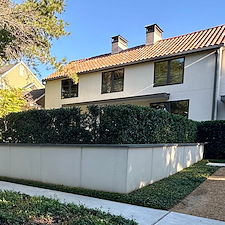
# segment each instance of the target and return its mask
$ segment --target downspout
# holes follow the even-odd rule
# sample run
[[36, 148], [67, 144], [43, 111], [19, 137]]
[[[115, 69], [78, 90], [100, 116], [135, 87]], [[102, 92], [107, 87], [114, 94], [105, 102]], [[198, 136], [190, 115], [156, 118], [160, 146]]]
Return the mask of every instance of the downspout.
[[212, 113], [211, 120], [215, 120], [217, 118], [215, 118], [217, 103], [216, 105], [217, 99], [217, 95], [216, 97], [217, 89], [216, 91], [217, 86], [218, 74], [218, 51], [216, 51], [215, 54], [215, 63], [214, 78], [213, 94], [212, 105]]

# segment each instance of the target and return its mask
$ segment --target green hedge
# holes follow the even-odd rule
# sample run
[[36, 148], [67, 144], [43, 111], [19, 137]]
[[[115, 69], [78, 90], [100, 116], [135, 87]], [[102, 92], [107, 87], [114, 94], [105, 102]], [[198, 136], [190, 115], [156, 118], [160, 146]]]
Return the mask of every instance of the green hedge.
[[58, 143], [66, 143], [70, 144], [75, 143], [80, 143], [81, 139], [80, 137], [83, 131], [80, 127], [80, 108], [72, 108], [70, 109], [41, 110], [22, 111], [24, 112], [14, 113], [10, 114], [4, 118], [1, 119], [0, 124], [0, 129], [2, 134], [2, 138], [1, 142], [20, 143], [49, 143], [53, 144]]
[[204, 154], [204, 158], [211, 159], [225, 159], [225, 121], [223, 120], [219, 120], [217, 121], [207, 121], [199, 123], [198, 128], [197, 137], [197, 141], [200, 142], [208, 142], [205, 146]]
[[57, 144], [87, 143], [122, 144], [172, 143], [180, 143], [195, 142], [196, 138], [197, 126], [195, 121], [188, 120], [183, 117], [171, 114], [166, 112], [153, 109], [148, 107], [129, 105], [114, 105], [112, 106], [90, 106], [86, 113], [81, 113], [80, 108], [75, 108], [47, 110], [34, 110], [17, 113], [13, 113], [1, 119], [0, 124], [1, 142], [20, 143], [48, 143]]
[[112, 106], [100, 107], [101, 108], [93, 106], [90, 109], [91, 114], [98, 114], [97, 118], [100, 118], [100, 122], [99, 127], [95, 130], [99, 130], [98, 135], [98, 143], [120, 143], [118, 144], [127, 143], [135, 144], [156, 143], [181, 143], [194, 142], [196, 138], [196, 129], [197, 131], [196, 123], [181, 116], [173, 115], [167, 112], [159, 110], [152, 109], [148, 107], [129, 105], [124, 106], [120, 106], [110, 105]]

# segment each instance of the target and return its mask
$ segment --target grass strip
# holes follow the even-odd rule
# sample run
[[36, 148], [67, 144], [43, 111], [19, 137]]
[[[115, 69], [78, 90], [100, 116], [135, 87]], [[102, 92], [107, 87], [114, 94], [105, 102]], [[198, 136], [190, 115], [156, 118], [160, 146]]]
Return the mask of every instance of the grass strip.
[[108, 213], [102, 212], [100, 210], [92, 209], [85, 208], [84, 206], [79, 206], [72, 204], [61, 204], [58, 200], [45, 198], [46, 197], [31, 197], [27, 195], [15, 192], [9, 191], [0, 191], [0, 225], [38, 225], [42, 224], [67, 225], [82, 225], [86, 224], [91, 225], [133, 225], [138, 224], [131, 220], [127, 220], [120, 216], [115, 216]]
[[183, 199], [189, 194], [198, 186], [204, 181], [213, 173], [219, 168], [217, 167], [207, 166], [208, 160], [203, 160], [185, 169], [180, 172], [163, 179], [159, 181], [142, 188], [134, 191], [128, 194], [113, 193], [72, 187], [68, 187], [61, 185], [48, 184], [39, 182], [5, 177], [0, 177], [0, 180], [10, 182], [44, 188], [66, 192], [76, 194], [110, 200], [120, 202], [153, 208], [164, 209], [168, 209], [172, 207]]

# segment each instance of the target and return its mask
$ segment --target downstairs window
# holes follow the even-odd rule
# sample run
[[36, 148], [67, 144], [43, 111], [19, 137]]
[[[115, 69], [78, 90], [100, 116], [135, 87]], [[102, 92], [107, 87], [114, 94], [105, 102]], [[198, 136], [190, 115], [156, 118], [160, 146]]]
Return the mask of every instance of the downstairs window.
[[150, 107], [161, 110], [164, 110], [174, 114], [177, 114], [185, 117], [188, 118], [189, 104], [189, 100], [183, 100], [181, 101], [164, 102], [158, 103], [150, 103]]

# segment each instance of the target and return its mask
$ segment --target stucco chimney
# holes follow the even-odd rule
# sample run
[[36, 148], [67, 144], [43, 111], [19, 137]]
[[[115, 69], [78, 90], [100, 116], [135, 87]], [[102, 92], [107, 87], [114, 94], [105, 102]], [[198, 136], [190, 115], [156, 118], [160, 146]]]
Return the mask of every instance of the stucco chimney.
[[162, 34], [163, 30], [156, 24], [152, 24], [154, 25], [149, 25], [145, 27], [146, 29], [146, 45], [151, 45], [156, 43], [157, 41], [162, 39]]
[[119, 52], [128, 48], [127, 43], [129, 42], [126, 39], [119, 35], [112, 37], [112, 50], [111, 52], [112, 54], [119, 53]]

